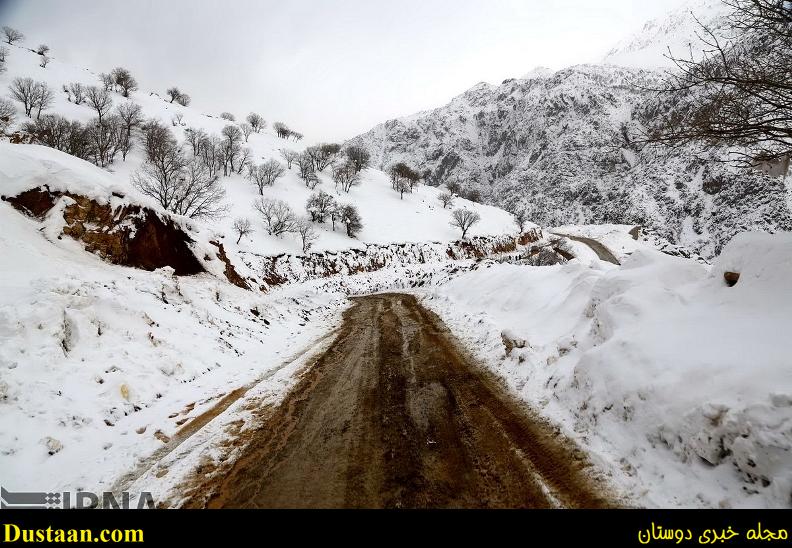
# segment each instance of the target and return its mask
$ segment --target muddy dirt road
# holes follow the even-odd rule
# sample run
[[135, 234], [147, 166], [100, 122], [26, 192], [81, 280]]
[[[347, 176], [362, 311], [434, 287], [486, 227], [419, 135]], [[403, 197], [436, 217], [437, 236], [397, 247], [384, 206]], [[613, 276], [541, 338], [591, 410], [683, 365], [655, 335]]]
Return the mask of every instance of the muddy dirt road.
[[585, 456], [505, 395], [495, 379], [471, 364], [438, 318], [419, 305], [414, 297], [400, 294], [380, 294], [355, 299], [355, 305], [346, 312], [340, 334], [331, 346], [305, 374], [284, 401], [251, 436], [251, 440], [228, 472], [198, 488], [186, 506], [233, 507], [420, 507], [599, 507], [611, 505], [602, 488], [589, 478]]

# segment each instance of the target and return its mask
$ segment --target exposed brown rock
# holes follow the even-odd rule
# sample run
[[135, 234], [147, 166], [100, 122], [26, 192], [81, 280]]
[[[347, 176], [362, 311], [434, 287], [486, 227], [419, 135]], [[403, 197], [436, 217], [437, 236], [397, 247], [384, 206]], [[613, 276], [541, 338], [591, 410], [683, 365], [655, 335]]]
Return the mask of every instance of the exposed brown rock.
[[65, 224], [63, 233], [83, 242], [87, 251], [94, 253], [111, 263], [148, 270], [170, 266], [177, 275], [191, 275], [205, 271], [188, 245], [193, 242], [182, 229], [169, 218], [162, 218], [155, 212], [147, 208], [135, 205], [126, 205], [113, 208], [109, 203], [103, 204], [87, 197], [70, 193], [52, 192], [45, 186], [23, 192], [16, 196], [3, 198], [25, 214], [40, 218], [53, 208], [58, 199], [66, 197], [71, 199], [64, 209]]
[[244, 289], [251, 289], [245, 280], [245, 279], [240, 276], [236, 270], [233, 264], [227, 256], [225, 252], [223, 244], [216, 241], [210, 241], [211, 244], [218, 248], [217, 256], [224, 262], [225, 266], [224, 274], [229, 281], [235, 285]]
[[733, 287], [739, 280], [740, 276], [740, 273], [734, 272], [730, 272], [726, 271], [728, 272], [724, 272], [724, 279], [726, 283], [729, 287]]
[[25, 191], [16, 196], [10, 197], [3, 196], [2, 199], [13, 205], [17, 209], [25, 213], [30, 216], [41, 218], [54, 206], [55, 202], [62, 194], [50, 192], [49, 187], [40, 187], [38, 188]]

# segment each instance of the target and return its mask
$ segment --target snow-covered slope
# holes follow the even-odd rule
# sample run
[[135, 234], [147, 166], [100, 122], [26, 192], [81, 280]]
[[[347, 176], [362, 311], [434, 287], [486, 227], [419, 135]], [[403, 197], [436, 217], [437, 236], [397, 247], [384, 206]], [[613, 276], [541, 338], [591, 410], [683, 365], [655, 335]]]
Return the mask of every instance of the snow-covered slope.
[[[658, 253], [627, 238], [620, 243], [613, 232], [609, 243], [614, 249], [635, 247], [619, 268], [600, 261], [588, 266], [578, 263], [537, 268], [497, 264], [465, 274], [440, 287], [428, 290], [425, 303], [439, 313], [480, 359], [505, 378], [514, 391], [564, 427], [568, 434], [581, 440], [613, 473], [613, 479], [641, 505], [668, 507], [789, 507], [792, 488], [792, 371], [789, 366], [792, 344], [787, 333], [792, 325], [792, 234], [743, 233], [732, 240], [712, 267]], [[740, 280], [732, 288], [723, 280], [725, 272], [740, 272]]]
[[[328, 170], [319, 174], [322, 184], [316, 188], [331, 193], [339, 202], [355, 204], [360, 211], [364, 227], [356, 239], [348, 238], [339, 226], [334, 232], [328, 225], [317, 225], [319, 236], [313, 250], [344, 249], [367, 243], [450, 241], [458, 238], [458, 230], [450, 226], [450, 210], [444, 210], [437, 200], [438, 189], [421, 185], [413, 194], [405, 194], [403, 200], [393, 191], [386, 175], [374, 168], [363, 172], [362, 182], [348, 193], [336, 189]], [[99, 85], [98, 76], [90, 71], [59, 62], [56, 51], [46, 69], [39, 66], [40, 56], [24, 47], [10, 46], [6, 72], [0, 75], [0, 96], [8, 97], [7, 87], [15, 77], [29, 77], [46, 82], [56, 93], [54, 104], [47, 112], [56, 113], [73, 120], [88, 121], [96, 114], [90, 107], [69, 102], [62, 86], [74, 82], [80, 82], [86, 85]], [[227, 216], [206, 225], [217, 233], [217, 239], [227, 234], [226, 247], [236, 248], [232, 227], [233, 220], [243, 216], [253, 221], [255, 232], [240, 242], [240, 249], [261, 254], [301, 253], [301, 245], [296, 235], [286, 235], [280, 238], [269, 236], [251, 203], [258, 197], [258, 190], [241, 175], [234, 174], [222, 180], [229, 209]], [[158, 119], [170, 126], [179, 141], [184, 140], [184, 130], [190, 127], [199, 128], [210, 134], [218, 134], [229, 121], [166, 101], [156, 93], [142, 90], [132, 93], [130, 99], [141, 106], [146, 117]], [[299, 142], [278, 138], [271, 127], [273, 119], [268, 117], [268, 127], [260, 133], [253, 133], [245, 145], [251, 149], [253, 161], [258, 164], [272, 158], [282, 162], [281, 149], [302, 150], [313, 142], [308, 138]], [[306, 216], [305, 203], [311, 192], [298, 177], [297, 169], [294, 165], [273, 187], [264, 189], [264, 197], [285, 200], [298, 215]], [[483, 220], [471, 229], [470, 235], [497, 235], [515, 231], [508, 213], [494, 207], [472, 203], [459, 199], [455, 206], [475, 209]], [[139, 168], [144, 158], [138, 146], [124, 162], [118, 157], [108, 170], [110, 178], [116, 186], [131, 191], [130, 175]], [[174, 114], [183, 116], [181, 125], [170, 125]], [[119, 93], [113, 93], [113, 99], [116, 104], [126, 101]], [[20, 108], [16, 126], [20, 126], [26, 119]], [[0, 157], [0, 166], [13, 160]], [[237, 113], [238, 118], [244, 118], [245, 113]]]
[[607, 64], [645, 68], [669, 68], [673, 63], [667, 56], [670, 52], [677, 57], [700, 54], [701, 48], [699, 37], [702, 30], [701, 25], [717, 29], [728, 9], [721, 0], [687, 0], [664, 17], [647, 21], [640, 30], [617, 43], [604, 58], [603, 62]]
[[[376, 165], [383, 168], [398, 160], [429, 168], [433, 185], [455, 180], [466, 187], [478, 189], [489, 203], [503, 205], [527, 203], [533, 221], [541, 225], [592, 223], [638, 223], [672, 241], [690, 247], [711, 259], [732, 236], [745, 229], [775, 231], [792, 229], [790, 179], [773, 178], [756, 171], [739, 170], [724, 163], [726, 150], [667, 149], [637, 145], [638, 139], [657, 116], [673, 107], [676, 99], [646, 90], [657, 86], [661, 75], [651, 63], [643, 67], [639, 59], [655, 56], [662, 62], [661, 45], [673, 40], [676, 32], [693, 33], [694, 24], [677, 22], [695, 5], [687, 5], [614, 51], [603, 64], [568, 67], [549, 75], [544, 72], [506, 81], [499, 85], [478, 84], [442, 107], [418, 114], [388, 121], [349, 141], [371, 150]], [[719, 5], [708, 0], [694, 4], [706, 7]], [[704, 12], [715, 18], [720, 6]]]

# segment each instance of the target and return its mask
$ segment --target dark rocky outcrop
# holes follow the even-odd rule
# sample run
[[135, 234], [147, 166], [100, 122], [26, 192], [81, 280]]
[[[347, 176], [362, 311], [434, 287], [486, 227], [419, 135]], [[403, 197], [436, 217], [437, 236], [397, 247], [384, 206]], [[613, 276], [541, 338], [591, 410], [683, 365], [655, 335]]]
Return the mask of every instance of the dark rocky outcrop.
[[193, 241], [180, 226], [171, 219], [160, 215], [149, 208], [132, 204], [113, 206], [87, 197], [67, 192], [52, 191], [45, 186], [25, 191], [15, 196], [2, 198], [21, 212], [37, 218], [43, 218], [61, 200], [66, 200], [63, 206], [64, 234], [84, 243], [85, 249], [112, 263], [151, 271], [163, 267], [172, 267], [176, 275], [191, 275], [206, 271], [189, 247]]

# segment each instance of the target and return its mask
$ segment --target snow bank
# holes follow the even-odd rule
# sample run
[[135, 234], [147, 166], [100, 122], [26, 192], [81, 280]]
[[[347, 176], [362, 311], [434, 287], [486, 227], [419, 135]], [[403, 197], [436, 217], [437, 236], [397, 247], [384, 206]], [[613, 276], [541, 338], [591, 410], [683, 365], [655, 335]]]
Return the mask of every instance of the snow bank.
[[[639, 504], [698, 506], [789, 506], [792, 492], [792, 343], [789, 337], [792, 319], [792, 235], [745, 234], [735, 237], [712, 268], [645, 248], [633, 250], [620, 267], [589, 268], [576, 262], [554, 267], [531, 267], [495, 264], [466, 274], [429, 293], [426, 302], [457, 330], [481, 359], [502, 374], [517, 393], [555, 419], [590, 448]], [[723, 271], [740, 272], [740, 280], [733, 288], [724, 283]], [[505, 340], [525, 340], [524, 348], [513, 347]]]

